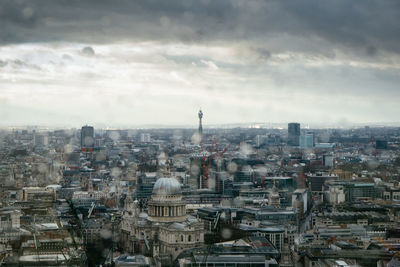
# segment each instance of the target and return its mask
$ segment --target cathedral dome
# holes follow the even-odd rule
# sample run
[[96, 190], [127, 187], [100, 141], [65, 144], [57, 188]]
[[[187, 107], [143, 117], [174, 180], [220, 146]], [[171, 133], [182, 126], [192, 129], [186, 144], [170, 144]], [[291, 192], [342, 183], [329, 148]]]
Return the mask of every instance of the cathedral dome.
[[159, 178], [156, 182], [153, 188], [152, 196], [148, 204], [149, 220], [155, 222], [181, 222], [185, 220], [186, 216], [186, 206], [185, 202], [182, 198], [181, 184], [178, 181], [178, 180], [172, 177], [166, 178]]
[[152, 192], [153, 196], [171, 196], [180, 195], [182, 194], [181, 190], [181, 186], [179, 182], [174, 178], [170, 177], [168, 178], [159, 178], [156, 182], [153, 188]]

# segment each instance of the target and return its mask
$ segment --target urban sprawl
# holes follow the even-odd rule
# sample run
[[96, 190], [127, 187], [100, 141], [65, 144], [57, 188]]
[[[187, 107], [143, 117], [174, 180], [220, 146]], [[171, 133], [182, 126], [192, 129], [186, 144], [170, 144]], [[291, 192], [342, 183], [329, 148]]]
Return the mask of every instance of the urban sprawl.
[[203, 128], [203, 114], [201, 110], [194, 119], [194, 128], [168, 129], [98, 129], [88, 125], [78, 129], [47, 129], [39, 127], [11, 127], [0, 130], [0, 266], [252, 266], [287, 267], [338, 266], [387, 267], [400, 266], [400, 127], [366, 126], [356, 128], [314, 129], [290, 122], [286, 128]]

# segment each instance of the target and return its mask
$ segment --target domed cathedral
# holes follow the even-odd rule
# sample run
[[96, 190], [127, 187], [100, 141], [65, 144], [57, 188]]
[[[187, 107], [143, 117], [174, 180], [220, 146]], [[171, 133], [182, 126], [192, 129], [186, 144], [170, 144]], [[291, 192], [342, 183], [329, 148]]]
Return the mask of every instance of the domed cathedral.
[[186, 206], [182, 198], [181, 187], [179, 182], [174, 178], [161, 178], [156, 181], [154, 186], [151, 199], [148, 203], [148, 210], [149, 220], [153, 222], [182, 222], [186, 220]]
[[[129, 234], [129, 238], [127, 238], [127, 244], [130, 249], [130, 253], [138, 253], [153, 256], [160, 265], [167, 265], [172, 263], [182, 250], [190, 248], [202, 246], [204, 242], [204, 225], [195, 217], [186, 214], [186, 205], [182, 197], [181, 185], [176, 178], [171, 177], [159, 178], [156, 182], [153, 189], [151, 199], [148, 203], [148, 213], [141, 213], [134, 209], [137, 212], [127, 212], [127, 214], [133, 214], [134, 218], [127, 216], [122, 225], [130, 223]], [[128, 227], [124, 227], [126, 231]]]

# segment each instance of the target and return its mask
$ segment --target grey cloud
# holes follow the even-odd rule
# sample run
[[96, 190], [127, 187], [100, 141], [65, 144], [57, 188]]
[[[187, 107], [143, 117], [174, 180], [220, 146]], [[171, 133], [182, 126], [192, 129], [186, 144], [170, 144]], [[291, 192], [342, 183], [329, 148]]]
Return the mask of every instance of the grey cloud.
[[38, 70], [42, 69], [37, 65], [35, 64], [29, 64], [26, 62], [19, 59], [17, 59], [9, 61], [11, 66], [14, 68], [19, 69], [24, 69], [22, 68]]
[[67, 54], [63, 54], [62, 57], [62, 59], [69, 61], [73, 60], [73, 57], [71, 55]]
[[40, 66], [39, 66], [36, 64], [31, 64], [19, 59], [12, 59], [8, 60], [0, 60], [0, 68], [6, 67], [10, 67], [14, 69], [26, 69], [37, 70], [41, 70]]
[[268, 60], [271, 56], [271, 52], [263, 48], [258, 48], [260, 49], [255, 49], [254, 53], [258, 54], [260, 60]]
[[366, 54], [369, 56], [373, 56], [377, 55], [378, 50], [375, 46], [369, 45], [371, 46], [367, 46], [366, 49]]
[[88, 47], [84, 47], [81, 52], [85, 55], [88, 56], [94, 56], [95, 54], [95, 52], [93, 48], [89, 46]]
[[5, 67], [8, 63], [9, 62], [0, 60], [0, 67]]
[[24, 67], [24, 66], [28, 66], [29, 65], [25, 62], [18, 59], [14, 60], [13, 61], [14, 65]]
[[173, 0], [167, 1], [153, 0], [139, 1], [123, 0], [111, 1], [107, 0], [37, 1], [23, 1], [5, 0], [0, 2], [0, 8], [3, 12], [0, 18], [0, 42], [5, 43], [61, 41], [104, 43], [116, 42], [128, 40], [141, 41], [151, 40], [156, 41], [203, 42], [230, 42], [239, 41], [252, 43], [261, 48], [266, 44], [271, 47], [264, 47], [271, 53], [280, 50], [298, 51], [310, 53], [333, 54], [332, 50], [341, 50], [361, 57], [375, 55], [381, 50], [400, 54], [400, 25], [398, 21], [400, 13], [400, 3], [395, 0], [382, 1], [378, 0], [354, 1], [341, 0], [333, 1], [308, 0], [302, 1], [266, 1], [260, 0], [248, 1], [230, 0], [208, 1]]

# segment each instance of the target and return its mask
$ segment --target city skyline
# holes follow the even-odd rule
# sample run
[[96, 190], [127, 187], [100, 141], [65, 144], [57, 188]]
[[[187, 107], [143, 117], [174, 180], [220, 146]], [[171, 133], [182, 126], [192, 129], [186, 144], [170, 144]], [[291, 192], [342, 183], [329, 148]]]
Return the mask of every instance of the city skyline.
[[272, 123], [298, 121], [303, 123], [339, 126], [374, 123], [398, 123], [399, 75], [398, 23], [399, 5], [394, 1], [370, 1], [364, 5], [342, 1], [326, 3], [306, 1], [300, 3], [253, 1], [171, 1], [167, 4], [156, 1], [137, 2], [123, 1], [113, 4], [107, 1], [76, 1], [67, 4], [53, 1], [36, 2], [30, 1], [3, 1], [0, 5], [2, 27], [0, 31], [0, 111], [2, 115], [1, 126], [43, 125], [50, 126], [78, 126], [86, 123], [114, 127], [132, 127], [146, 125], [174, 126], [181, 125], [197, 127], [196, 114], [200, 107], [205, 111], [204, 125], [217, 125], [259, 122]]
[[357, 267], [400, 267], [400, 107], [398, 103], [400, 96], [400, 0], [331, 1], [315, 0], [57, 0], [0, 0], [0, 266], [105, 266], [137, 266], [314, 267], [318, 266]]

